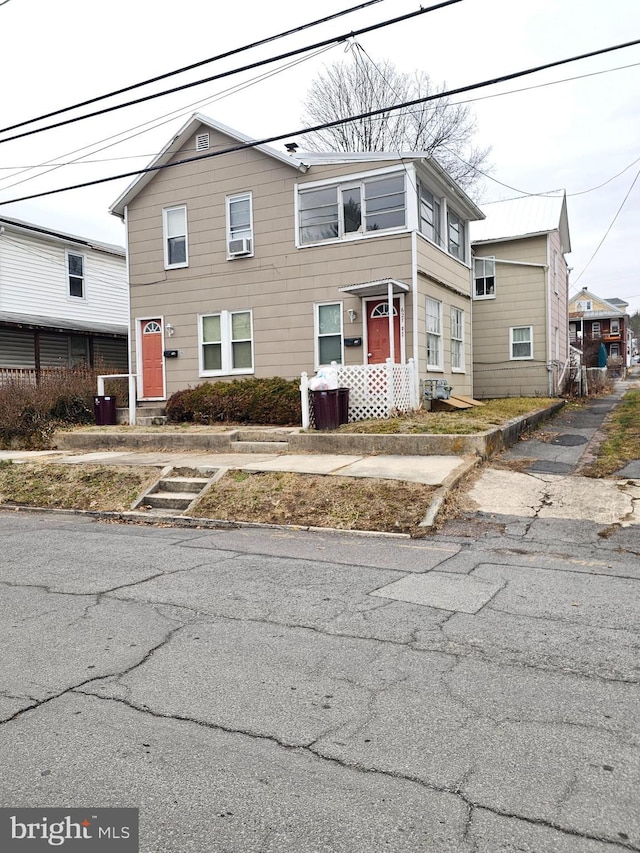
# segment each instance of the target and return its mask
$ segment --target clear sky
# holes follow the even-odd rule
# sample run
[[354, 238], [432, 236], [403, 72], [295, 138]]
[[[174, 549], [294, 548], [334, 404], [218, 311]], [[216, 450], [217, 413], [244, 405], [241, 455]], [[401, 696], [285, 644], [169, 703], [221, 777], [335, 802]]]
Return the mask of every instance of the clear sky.
[[[640, 309], [640, 264], [638, 257], [640, 211], [640, 46], [635, 46], [467, 94], [477, 119], [477, 143], [492, 146], [490, 176], [483, 182], [481, 202], [564, 189], [567, 193], [571, 239], [572, 293], [584, 286], [600, 296], [626, 299], [632, 312]], [[326, 0], [323, 4], [259, 0], [228, 4], [207, 0], [184, 0], [177, 5], [140, 0], [11, 0], [0, 7], [1, 123], [4, 127], [249, 43], [356, 4], [358, 0]], [[64, 127], [2, 144], [8, 133], [0, 134], [0, 201], [132, 170], [148, 163], [195, 110], [257, 138], [300, 129], [301, 101], [311, 80], [323, 64], [346, 57], [344, 44], [252, 84], [254, 71]], [[462, 0], [457, 4], [357, 39], [373, 60], [390, 59], [402, 71], [425, 70], [435, 81], [456, 87], [640, 38], [640, 0]], [[0, 207], [0, 213], [102, 240], [124, 244], [123, 226], [107, 210], [130, 181], [120, 181]], [[419, 0], [385, 0], [368, 9], [279, 42], [168, 81], [162, 88], [201, 78], [252, 61], [419, 9]], [[25, 170], [42, 163], [66, 164], [83, 157], [76, 164]], [[249, 84], [240, 91], [226, 91], [237, 83]], [[160, 90], [159, 83], [137, 94]]]

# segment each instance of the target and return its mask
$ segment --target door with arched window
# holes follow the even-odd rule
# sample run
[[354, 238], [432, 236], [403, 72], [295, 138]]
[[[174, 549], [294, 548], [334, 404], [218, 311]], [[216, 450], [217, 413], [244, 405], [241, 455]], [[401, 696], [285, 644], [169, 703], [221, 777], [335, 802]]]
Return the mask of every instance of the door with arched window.
[[[389, 313], [389, 304], [386, 298], [367, 302], [367, 363], [371, 364], [384, 363], [391, 355]], [[393, 299], [393, 318], [394, 358], [395, 362], [401, 362], [400, 315], [400, 299]]]
[[142, 382], [141, 397], [145, 399], [162, 399], [164, 395], [164, 369], [162, 320], [157, 318], [140, 321], [139, 330], [140, 330], [141, 372]]

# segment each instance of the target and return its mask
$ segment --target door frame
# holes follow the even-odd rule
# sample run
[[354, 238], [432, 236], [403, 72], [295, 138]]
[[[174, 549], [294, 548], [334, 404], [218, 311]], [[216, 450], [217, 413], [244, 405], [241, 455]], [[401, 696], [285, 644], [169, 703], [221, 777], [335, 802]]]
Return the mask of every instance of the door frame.
[[[395, 363], [402, 364], [406, 364], [406, 319], [405, 296], [404, 292], [392, 294], [392, 305], [397, 298], [399, 301], [399, 319], [400, 341], [394, 341], [395, 355]], [[363, 307], [363, 364], [368, 366], [368, 333], [369, 303], [384, 301], [389, 301], [387, 294], [382, 293], [375, 296], [362, 297]]]
[[142, 351], [142, 341], [143, 337], [142, 330], [143, 325], [151, 320], [158, 320], [162, 328], [162, 349], [164, 352], [165, 346], [165, 327], [164, 316], [160, 314], [153, 314], [146, 316], [136, 317], [135, 322], [136, 354], [136, 379], [139, 392], [137, 396], [140, 401], [155, 401], [166, 400], [166, 368], [164, 355], [162, 359], [163, 392], [162, 396], [145, 396], [144, 391]]

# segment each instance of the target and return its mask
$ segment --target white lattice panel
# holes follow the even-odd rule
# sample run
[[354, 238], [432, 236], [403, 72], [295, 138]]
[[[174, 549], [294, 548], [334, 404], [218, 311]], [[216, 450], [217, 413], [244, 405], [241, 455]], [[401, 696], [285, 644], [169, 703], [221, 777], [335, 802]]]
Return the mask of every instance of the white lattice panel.
[[[417, 406], [412, 391], [414, 384], [414, 366], [412, 361], [408, 364], [394, 364], [390, 363], [371, 365], [333, 365], [337, 373], [339, 387], [349, 387], [349, 422], [371, 419], [385, 419], [390, 417], [394, 411], [405, 412]], [[314, 427], [313, 405], [308, 400], [310, 425]]]

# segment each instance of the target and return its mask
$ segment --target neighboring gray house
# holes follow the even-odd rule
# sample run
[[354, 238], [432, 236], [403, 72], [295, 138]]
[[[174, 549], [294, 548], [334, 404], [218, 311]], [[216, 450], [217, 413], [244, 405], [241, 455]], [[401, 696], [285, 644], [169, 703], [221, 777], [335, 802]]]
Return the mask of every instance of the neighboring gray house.
[[568, 372], [569, 351], [568, 332], [568, 268], [565, 255], [571, 251], [565, 194], [556, 196], [532, 196], [482, 205], [485, 220], [471, 223], [471, 239], [474, 262], [473, 299], [473, 380], [474, 396], [479, 399], [518, 396], [553, 396], [561, 393], [563, 381]]
[[37, 374], [47, 368], [83, 364], [128, 372], [128, 287], [124, 249], [0, 215], [0, 376]]
[[206, 380], [229, 379], [248, 375], [298, 377], [334, 360], [345, 367], [414, 360], [419, 377], [447, 380], [461, 394], [471, 394], [471, 262], [468, 221], [484, 216], [480, 210], [426, 152], [290, 154], [265, 145], [249, 145], [249, 137], [196, 113], [153, 161], [154, 166], [189, 160], [174, 167], [146, 173], [135, 180], [112, 207], [112, 213], [126, 220], [131, 297], [132, 363], [138, 379], [138, 399], [164, 401], [171, 393]]

